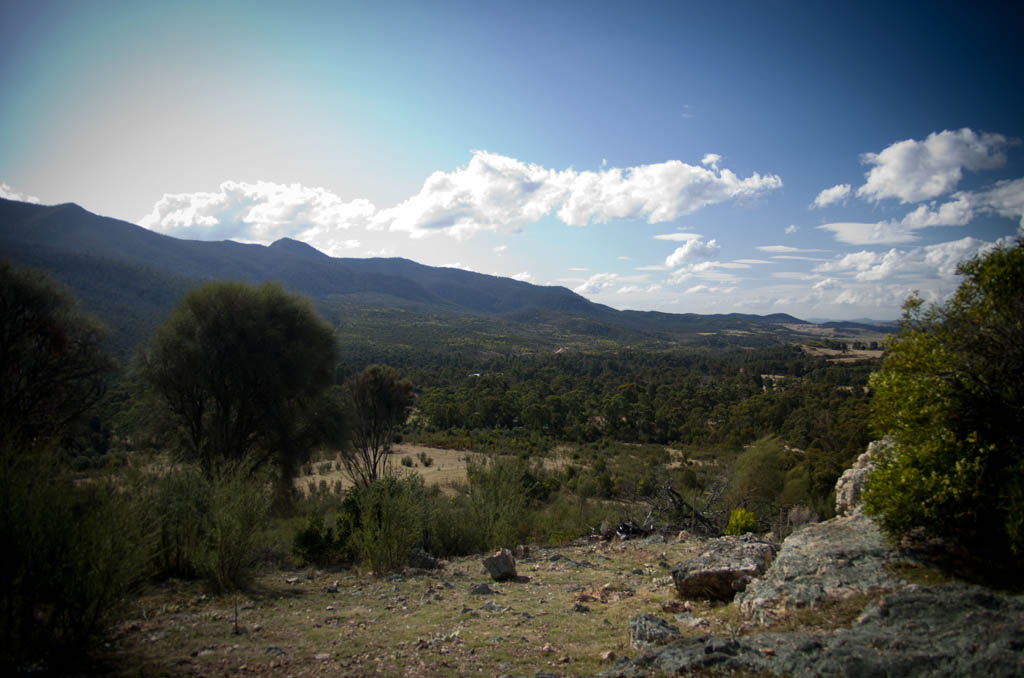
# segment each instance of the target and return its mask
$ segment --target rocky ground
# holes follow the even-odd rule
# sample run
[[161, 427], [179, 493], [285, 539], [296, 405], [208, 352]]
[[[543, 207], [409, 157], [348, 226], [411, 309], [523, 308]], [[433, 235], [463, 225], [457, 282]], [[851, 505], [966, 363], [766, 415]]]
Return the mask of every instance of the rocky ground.
[[[381, 578], [355, 570], [331, 572], [267, 572], [248, 595], [210, 597], [195, 584], [169, 583], [145, 593], [107, 646], [103, 667], [112, 676], [436, 676], [469, 675], [534, 677], [600, 675], [607, 678], [673, 675], [820, 676], [1024, 676], [1024, 598], [947, 580], [936, 571], [889, 548], [873, 522], [859, 511], [857, 499], [874, 446], [837, 483], [839, 517], [799, 529], [779, 546], [752, 535], [706, 540], [686, 535], [610, 541], [586, 540], [558, 548], [534, 548], [518, 555], [515, 578], [495, 582], [480, 556], [452, 560], [435, 569], [415, 569]], [[499, 578], [508, 563], [487, 563]]]

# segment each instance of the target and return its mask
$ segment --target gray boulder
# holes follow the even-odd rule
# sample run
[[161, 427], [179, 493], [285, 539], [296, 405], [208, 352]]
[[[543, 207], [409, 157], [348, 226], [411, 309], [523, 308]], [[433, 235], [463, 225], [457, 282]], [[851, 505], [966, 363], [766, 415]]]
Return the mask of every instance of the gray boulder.
[[753, 582], [735, 599], [743, 615], [765, 624], [781, 612], [817, 605], [826, 600], [835, 600], [879, 590], [893, 590], [905, 584], [891, 572], [890, 566], [898, 561], [874, 522], [864, 514], [855, 514], [809, 525], [795, 532], [786, 539], [777, 557], [764, 576]]
[[750, 534], [740, 536], [726, 536], [712, 541], [699, 556], [679, 564], [672, 569], [672, 578], [680, 597], [688, 599], [703, 599], [731, 601], [738, 591], [744, 590], [752, 579], [759, 576], [767, 570], [775, 556], [777, 549], [776, 545]]
[[507, 549], [503, 548], [491, 556], [484, 559], [483, 564], [491, 578], [496, 581], [501, 581], [514, 579], [518, 576], [517, 572], [515, 559], [512, 553]]

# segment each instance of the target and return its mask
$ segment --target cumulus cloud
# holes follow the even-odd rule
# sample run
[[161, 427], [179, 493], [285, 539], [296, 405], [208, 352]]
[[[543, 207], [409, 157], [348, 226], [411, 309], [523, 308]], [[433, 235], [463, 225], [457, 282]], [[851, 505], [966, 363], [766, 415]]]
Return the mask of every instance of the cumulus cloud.
[[966, 237], [958, 240], [904, 250], [893, 248], [886, 252], [861, 251], [842, 256], [814, 267], [814, 272], [845, 274], [857, 280], [875, 282], [907, 277], [939, 279], [951, 283], [955, 278], [957, 265], [962, 261], [989, 250], [994, 244], [970, 237]]
[[283, 237], [292, 237], [309, 243], [329, 254], [338, 249], [347, 249], [343, 240], [339, 246], [340, 231], [366, 225], [375, 211], [373, 204], [366, 200], [359, 199], [347, 202], [326, 189], [305, 187], [299, 184], [279, 184], [263, 181], [253, 183], [226, 181], [221, 184], [218, 191], [181, 194], [165, 194], [139, 223], [145, 227], [174, 237], [205, 240], [233, 239], [266, 244]]
[[895, 197], [905, 204], [932, 199], [954, 190], [961, 179], [964, 170], [975, 171], [1000, 167], [1006, 163], [1005, 151], [1011, 141], [1001, 134], [977, 133], [967, 127], [956, 131], [946, 130], [930, 134], [924, 141], [909, 139], [894, 143], [878, 153], [865, 153], [861, 161], [873, 167], [866, 175], [866, 183], [857, 190], [857, 195], [873, 201]]
[[730, 262], [726, 263], [715, 261], [705, 261], [688, 265], [672, 272], [667, 281], [670, 284], [676, 285], [694, 277], [722, 282], [731, 282], [739, 280], [738, 276], [719, 269], [727, 269], [750, 268], [745, 264]]
[[789, 224], [784, 231], [785, 234], [790, 235], [796, 233], [799, 229], [800, 228], [793, 224]]
[[969, 201], [979, 209], [994, 212], [1002, 216], [1019, 220], [1020, 235], [1024, 235], [1024, 178], [1012, 180], [1005, 180], [997, 182], [989, 189], [971, 194], [964, 194]]
[[702, 259], [710, 259], [719, 255], [720, 247], [714, 239], [706, 242], [699, 238], [687, 240], [683, 246], [679, 247], [665, 259], [665, 265], [671, 268], [686, 263]]
[[722, 160], [722, 156], [718, 154], [714, 153], [708, 153], [703, 157], [701, 161], [702, 165], [710, 167], [713, 169], [717, 170], [719, 162]]
[[822, 208], [835, 203], [845, 201], [849, 196], [851, 192], [851, 184], [839, 184], [829, 188], [822, 190], [816, 197], [811, 206], [813, 208]]
[[373, 227], [409, 232], [414, 238], [438, 231], [461, 239], [479, 231], [514, 230], [554, 213], [566, 225], [582, 226], [611, 219], [643, 219], [650, 223], [667, 221], [710, 205], [732, 200], [753, 197], [783, 185], [780, 177], [755, 173], [743, 179], [727, 169], [711, 169], [689, 165], [677, 160], [622, 169], [610, 168], [598, 171], [554, 170], [485, 151], [475, 151], [468, 165], [451, 172], [434, 172], [418, 194], [397, 205], [376, 214], [372, 222]]
[[524, 272], [517, 273], [511, 276], [512, 279], [519, 281], [525, 282], [529, 282], [533, 280], [533, 275], [527, 271], [522, 271]]
[[819, 281], [812, 285], [812, 289], [817, 290], [829, 290], [841, 288], [841, 282], [833, 278], [826, 278]]
[[917, 241], [918, 235], [914, 232], [921, 228], [940, 226], [962, 226], [968, 224], [975, 216], [975, 206], [985, 206], [984, 198], [974, 194], [962, 192], [954, 195], [954, 199], [940, 204], [934, 202], [920, 205], [898, 221], [891, 220], [865, 223], [859, 222], [840, 222], [821, 225], [817, 228], [832, 231], [836, 240], [852, 245], [866, 245], [901, 244]]
[[503, 254], [507, 249], [507, 245], [502, 244], [494, 247], [492, 251], [499, 256]]
[[0, 183], [0, 198], [17, 201], [36, 204], [40, 203], [40, 199], [34, 196], [23, 193], [6, 183]]

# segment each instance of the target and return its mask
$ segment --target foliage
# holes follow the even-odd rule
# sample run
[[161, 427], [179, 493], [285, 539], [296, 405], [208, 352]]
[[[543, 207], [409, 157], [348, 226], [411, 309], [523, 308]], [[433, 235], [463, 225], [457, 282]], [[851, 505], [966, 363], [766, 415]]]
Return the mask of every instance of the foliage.
[[468, 463], [467, 472], [472, 511], [472, 519], [484, 535], [485, 548], [502, 547], [511, 548], [522, 541], [525, 535], [525, 521], [530, 498], [537, 485], [535, 475], [526, 463], [519, 458], [492, 458], [487, 464]]
[[343, 449], [342, 458], [347, 473], [355, 485], [369, 485], [388, 474], [391, 444], [397, 427], [406, 420], [413, 401], [412, 384], [407, 380], [401, 379], [397, 371], [392, 368], [380, 365], [371, 365], [347, 382], [347, 390], [350, 398], [353, 416], [352, 429], [352, 447]]
[[315, 446], [327, 442], [338, 443], [342, 401], [331, 389], [335, 356], [332, 329], [318, 317], [304, 298], [287, 293], [275, 283], [254, 287], [239, 283], [216, 282], [191, 290], [158, 329], [143, 354], [143, 374], [183, 432], [184, 451], [209, 471], [221, 459], [238, 460], [249, 456], [256, 465], [275, 462], [284, 478], [290, 478]]
[[259, 552], [260, 535], [269, 511], [268, 479], [262, 475], [251, 475], [252, 460], [244, 459], [221, 462], [211, 469], [202, 472], [198, 467], [187, 465], [173, 470], [157, 480], [152, 503], [159, 541], [157, 573], [166, 576], [201, 577], [216, 591], [235, 590], [247, 585]]
[[425, 496], [422, 478], [414, 473], [409, 475], [384, 477], [353, 489], [358, 515], [357, 525], [352, 536], [353, 543], [362, 561], [370, 565], [378, 576], [404, 566], [412, 549], [423, 543]]
[[923, 301], [915, 296], [907, 301], [901, 331], [891, 342], [881, 371], [871, 378], [875, 396], [872, 404], [873, 422], [879, 433], [892, 434], [896, 443], [879, 460], [866, 492], [865, 505], [888, 533], [899, 536], [917, 527], [941, 537], [996, 565], [1017, 562], [1024, 551], [1024, 455], [1020, 454], [1024, 440], [1024, 243], [999, 247], [959, 266], [964, 280], [950, 301], [924, 309]]
[[122, 609], [125, 595], [145, 576], [152, 548], [149, 527], [139, 496], [101, 478], [90, 484], [75, 484], [61, 469], [52, 454], [38, 450], [32, 455], [6, 440], [0, 452], [0, 544], [5, 555], [0, 561], [0, 637], [2, 644], [0, 663], [44, 658], [51, 663], [75, 662], [94, 645]]
[[741, 535], [750, 532], [756, 532], [758, 529], [758, 523], [753, 513], [741, 507], [733, 510], [730, 515], [728, 524], [723, 533], [727, 535]]
[[114, 362], [101, 351], [103, 333], [97, 322], [79, 312], [75, 299], [41, 272], [17, 269], [0, 259], [0, 430], [13, 445], [24, 445], [67, 432], [69, 426], [100, 399]]

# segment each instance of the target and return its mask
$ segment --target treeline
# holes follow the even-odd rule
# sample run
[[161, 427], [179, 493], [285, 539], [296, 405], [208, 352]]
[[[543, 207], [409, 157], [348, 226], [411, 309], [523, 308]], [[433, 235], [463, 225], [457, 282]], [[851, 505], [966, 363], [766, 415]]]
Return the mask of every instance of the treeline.
[[779, 346], [770, 348], [714, 351], [690, 348], [667, 351], [619, 351], [602, 354], [573, 353], [495, 359], [471, 372], [464, 366], [423, 366], [411, 368], [414, 383], [424, 385], [417, 401], [419, 424], [430, 431], [487, 430], [524, 431], [561, 441], [592, 443], [605, 438], [621, 442], [693, 445], [738, 448], [771, 433], [795, 447], [821, 450], [840, 458], [852, 457], [866, 445], [867, 380], [875, 361], [839, 364], [807, 355], [797, 346]]

